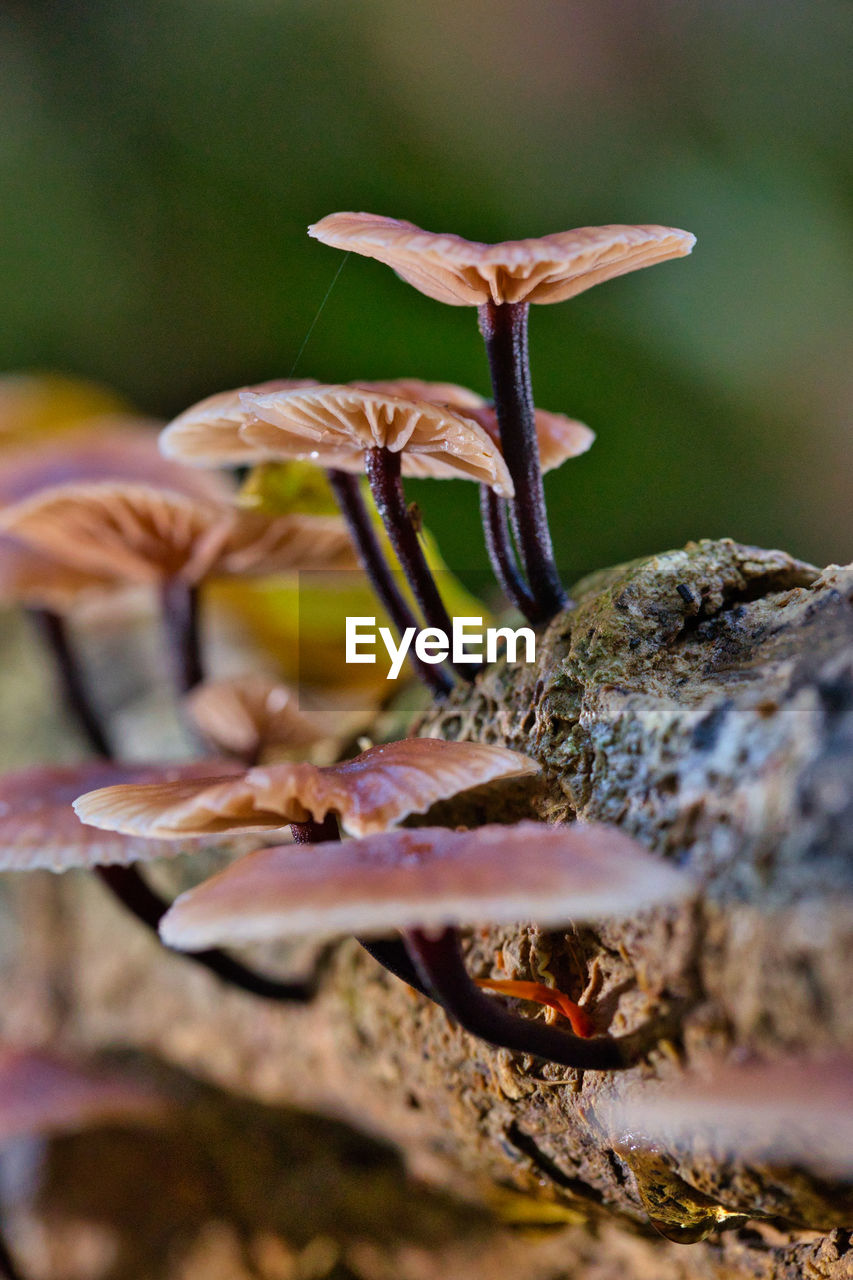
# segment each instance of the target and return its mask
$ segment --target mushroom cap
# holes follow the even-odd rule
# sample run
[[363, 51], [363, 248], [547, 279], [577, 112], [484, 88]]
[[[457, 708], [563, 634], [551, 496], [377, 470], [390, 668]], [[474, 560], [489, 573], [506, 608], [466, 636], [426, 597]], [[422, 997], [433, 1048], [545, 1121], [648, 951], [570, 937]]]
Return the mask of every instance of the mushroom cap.
[[615, 1140], [635, 1148], [660, 1146], [689, 1151], [697, 1145], [732, 1158], [771, 1160], [819, 1168], [840, 1176], [853, 1174], [853, 1058], [838, 1054], [820, 1059], [795, 1058], [765, 1062], [727, 1063], [705, 1072], [659, 1082], [637, 1085], [605, 1103], [602, 1114]]
[[241, 403], [241, 395], [246, 392], [261, 393], [304, 389], [318, 384], [312, 379], [281, 379], [215, 393], [192, 405], [171, 422], [160, 434], [160, 449], [166, 456], [194, 466], [241, 466], [264, 460], [267, 456], [264, 451], [252, 446], [240, 437], [237, 429], [246, 421], [246, 412]]
[[309, 935], [386, 935], [398, 928], [496, 924], [527, 920], [554, 926], [573, 920], [632, 913], [643, 907], [685, 896], [691, 890], [690, 878], [656, 858], [619, 830], [596, 824], [548, 825], [525, 821], [513, 826], [491, 825], [464, 832], [429, 827], [380, 833], [358, 841], [268, 848], [247, 855], [216, 876], [179, 897], [161, 923], [161, 936], [169, 945], [190, 949], [213, 944]]
[[187, 841], [183, 847], [172, 841], [149, 840], [112, 833], [106, 834], [84, 825], [74, 813], [72, 802], [83, 790], [126, 782], [142, 783], [150, 780], [168, 778], [178, 784], [210, 776], [211, 772], [238, 774], [241, 768], [235, 762], [211, 760], [182, 765], [160, 766], [91, 762], [70, 766], [36, 766], [0, 776], [0, 871], [24, 871], [44, 869], [60, 872], [73, 868], [100, 865], [122, 865], [174, 856], [190, 848], [210, 847], [211, 842]]
[[331, 385], [305, 391], [264, 395], [243, 394], [243, 405], [250, 416], [239, 432], [249, 442], [278, 457], [308, 459], [328, 467], [354, 472], [363, 472], [365, 450], [383, 447], [393, 452], [401, 452], [404, 475], [468, 478], [488, 485], [504, 496], [512, 496], [513, 486], [501, 452], [483, 429], [469, 418], [426, 401], [411, 401], [350, 386]]
[[45, 489], [0, 512], [0, 527], [29, 545], [83, 572], [139, 583], [154, 583], [178, 576], [193, 584], [212, 574], [268, 574], [305, 569], [354, 568], [359, 564], [346, 527], [340, 518], [290, 515], [273, 518], [150, 486], [108, 481], [99, 483], [63, 485]]
[[216, 501], [227, 500], [230, 489], [222, 477], [194, 471], [163, 457], [158, 447], [158, 434], [162, 422], [128, 416], [106, 415], [82, 423], [49, 440], [22, 445], [4, 452], [0, 483], [0, 502], [4, 505], [18, 501], [40, 490], [68, 484], [120, 480], [166, 488], [193, 497]]
[[240, 677], [204, 682], [196, 687], [185, 700], [185, 705], [196, 726], [217, 749], [252, 758], [260, 748], [275, 746], [295, 747], [309, 746], [325, 735], [317, 720], [299, 710], [296, 690], [263, 674], [251, 674]]
[[[581, 455], [589, 449], [595, 440], [595, 433], [585, 424], [561, 414], [536, 408], [534, 412], [534, 418], [539, 450], [540, 467], [543, 474], [558, 467], [569, 458]], [[500, 448], [500, 432], [495, 409], [486, 405], [479, 408], [467, 409], [467, 414], [481, 426]]]
[[7, 537], [0, 537], [0, 603], [11, 603], [37, 609], [46, 609], [58, 614], [66, 613], [82, 600], [116, 591], [124, 585], [118, 579], [79, 570]]
[[359, 836], [384, 830], [414, 813], [424, 812], [435, 802], [489, 782], [538, 773], [539, 765], [528, 757], [501, 747], [425, 738], [410, 738], [371, 748], [352, 759], [322, 768], [308, 763], [283, 763], [253, 768], [239, 778], [136, 786], [110, 786], [79, 797], [74, 806], [81, 821], [125, 833], [159, 837], [264, 831], [311, 820], [319, 822], [334, 812], [348, 834]]
[[329, 215], [307, 229], [309, 235], [330, 246], [372, 257], [390, 266], [402, 279], [430, 297], [454, 306], [528, 302], [546, 303], [563, 301], [600, 282], [667, 259], [689, 254], [696, 238], [683, 230], [655, 225], [583, 227], [538, 238], [492, 244], [470, 241], [449, 233], [429, 233], [408, 222], [366, 213], [341, 212]]
[[126, 1074], [69, 1062], [44, 1051], [6, 1047], [0, 1050], [0, 1142], [24, 1136], [60, 1132], [73, 1132], [83, 1128], [125, 1120], [152, 1120], [162, 1113], [167, 1099], [147, 1083], [133, 1080]]
[[83, 571], [144, 584], [179, 575], [195, 559], [200, 543], [222, 519], [222, 508], [217, 504], [151, 486], [108, 481], [97, 483], [62, 485], [45, 489], [0, 512], [0, 528], [39, 550]]

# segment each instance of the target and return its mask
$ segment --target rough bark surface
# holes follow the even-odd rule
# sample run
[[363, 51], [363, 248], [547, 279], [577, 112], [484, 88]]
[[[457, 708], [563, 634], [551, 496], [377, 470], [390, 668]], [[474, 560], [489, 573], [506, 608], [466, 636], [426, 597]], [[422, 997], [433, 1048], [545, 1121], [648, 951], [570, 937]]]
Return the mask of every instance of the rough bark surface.
[[[469, 964], [477, 975], [553, 976], [559, 988], [583, 1000], [599, 1031], [628, 1032], [649, 1024], [649, 1054], [642, 1066], [618, 1075], [572, 1072], [488, 1048], [457, 1030], [441, 1012], [383, 973], [351, 943], [336, 950], [315, 1005], [286, 1011], [229, 991], [179, 957], [166, 955], [84, 875], [7, 877], [2, 886], [2, 1034], [85, 1051], [131, 1046], [255, 1100], [331, 1114], [398, 1146], [415, 1174], [511, 1218], [568, 1224], [546, 1239], [484, 1234], [480, 1219], [436, 1253], [419, 1242], [349, 1253], [312, 1274], [480, 1277], [511, 1267], [518, 1277], [790, 1280], [853, 1277], [853, 1190], [807, 1170], [717, 1159], [706, 1149], [641, 1151], [610, 1127], [610, 1103], [643, 1078], [669, 1079], [736, 1054], [767, 1058], [853, 1048], [853, 1001], [849, 981], [853, 916], [853, 570], [833, 567], [822, 572], [784, 555], [724, 542], [703, 543], [597, 575], [575, 588], [576, 605], [541, 636], [535, 667], [498, 666], [429, 714], [420, 731], [503, 743], [537, 756], [545, 771], [540, 789], [476, 795], [439, 815], [454, 822], [517, 816], [531, 808], [550, 821], [580, 816], [617, 823], [655, 851], [693, 869], [702, 885], [693, 902], [624, 921], [545, 934], [532, 926], [474, 933], [469, 941]], [[34, 734], [56, 722], [16, 685]], [[211, 1268], [161, 1274], [212, 1276]], [[655, 1235], [650, 1219], [676, 1243]]]

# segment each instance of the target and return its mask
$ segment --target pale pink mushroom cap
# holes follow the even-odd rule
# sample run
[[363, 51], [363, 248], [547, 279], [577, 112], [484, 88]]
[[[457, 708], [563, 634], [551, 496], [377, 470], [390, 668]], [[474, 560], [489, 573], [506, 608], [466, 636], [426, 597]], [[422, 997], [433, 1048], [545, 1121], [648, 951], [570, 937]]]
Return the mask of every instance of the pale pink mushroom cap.
[[60, 872], [74, 868], [101, 865], [126, 865], [210, 847], [211, 841], [188, 840], [184, 842], [154, 840], [99, 831], [82, 823], [75, 814], [71, 803], [85, 790], [120, 783], [141, 783], [164, 778], [175, 784], [208, 777], [211, 772], [239, 774], [239, 764], [218, 760], [171, 766], [126, 765], [92, 762], [70, 766], [37, 766], [0, 776], [0, 871], [26, 871], [42, 869]]
[[223, 502], [229, 497], [229, 486], [221, 476], [198, 473], [163, 457], [158, 448], [158, 430], [163, 423], [126, 416], [111, 415], [89, 420], [52, 438], [5, 450], [0, 471], [0, 504], [6, 505], [20, 500], [40, 490], [61, 485], [119, 480], [165, 488], [197, 498]]
[[838, 1054], [821, 1059], [794, 1058], [762, 1063], [727, 1063], [711, 1071], [644, 1085], [633, 1081], [630, 1089], [605, 1104], [601, 1114], [619, 1145], [641, 1148], [662, 1145], [688, 1151], [697, 1147], [736, 1158], [770, 1160], [826, 1170], [840, 1176], [853, 1174], [853, 1058]]
[[66, 1061], [43, 1050], [1, 1048], [0, 1053], [0, 1142], [25, 1136], [73, 1132], [89, 1127], [127, 1121], [149, 1121], [158, 1117], [165, 1109], [167, 1099], [151, 1085], [137, 1081], [122, 1073]]
[[325, 735], [320, 720], [300, 711], [295, 690], [262, 674], [250, 674], [245, 676], [205, 682], [197, 686], [185, 700], [185, 705], [196, 726], [216, 748], [251, 758], [261, 749], [276, 746], [292, 748], [311, 745]]
[[512, 496], [513, 486], [500, 450], [479, 424], [450, 409], [425, 401], [412, 401], [351, 386], [332, 385], [301, 392], [263, 395], [243, 394], [242, 401], [249, 418], [239, 433], [250, 443], [277, 457], [314, 461], [323, 466], [357, 473], [364, 472], [364, 453], [372, 447], [400, 453], [403, 475], [467, 478], [490, 486], [503, 496]]
[[470, 241], [449, 233], [429, 233], [408, 222], [366, 213], [341, 212], [329, 215], [308, 229], [309, 235], [332, 247], [374, 258], [390, 266], [401, 278], [428, 296], [451, 305], [474, 305], [527, 302], [550, 303], [563, 301], [599, 283], [631, 271], [690, 253], [696, 238], [683, 230], [655, 225], [585, 227], [538, 238], [492, 244]]
[[[539, 448], [540, 468], [543, 474], [558, 467], [568, 459], [585, 453], [595, 441], [595, 434], [587, 425], [558, 413], [535, 409], [534, 418]], [[469, 409], [468, 413], [500, 447], [500, 433], [495, 410], [487, 406]]]
[[265, 451], [252, 447], [239, 436], [239, 427], [246, 421], [246, 412], [241, 403], [241, 395], [246, 392], [261, 393], [304, 389], [318, 384], [312, 379], [280, 379], [216, 393], [191, 406], [171, 422], [160, 434], [160, 449], [166, 456], [194, 466], [237, 466], [248, 465], [268, 459]]
[[307, 763], [284, 763], [252, 768], [240, 778], [147, 786], [112, 786], [80, 797], [74, 804], [81, 821], [130, 834], [162, 837], [262, 831], [311, 820], [320, 822], [330, 813], [336, 814], [345, 832], [358, 836], [384, 830], [412, 814], [423, 812], [439, 800], [493, 781], [538, 773], [539, 765], [530, 758], [501, 747], [423, 738], [411, 738], [371, 748], [353, 759], [323, 768]]
[[161, 936], [169, 945], [189, 949], [220, 943], [312, 935], [384, 935], [398, 928], [496, 924], [528, 920], [555, 926], [574, 920], [634, 913], [641, 908], [683, 897], [692, 889], [689, 878], [648, 853], [642, 846], [614, 828], [590, 824], [556, 826], [527, 822], [513, 826], [496, 825], [458, 832], [436, 827], [394, 831], [342, 843], [269, 848], [247, 855], [215, 877], [179, 897], [161, 923]]
[[267, 516], [149, 486], [110, 481], [100, 483], [63, 485], [44, 490], [0, 512], [0, 527], [23, 542], [81, 572], [142, 584], [180, 578], [191, 584], [216, 575], [285, 573], [305, 569], [356, 568], [358, 561], [344, 522], [336, 517], [303, 515]]

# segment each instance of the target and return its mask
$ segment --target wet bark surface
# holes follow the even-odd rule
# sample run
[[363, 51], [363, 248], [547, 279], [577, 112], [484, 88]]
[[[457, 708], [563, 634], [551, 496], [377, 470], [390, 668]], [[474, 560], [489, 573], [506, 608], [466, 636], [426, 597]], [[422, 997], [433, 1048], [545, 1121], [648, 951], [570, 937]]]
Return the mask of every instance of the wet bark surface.
[[[453, 823], [509, 819], [532, 811], [553, 822], [579, 817], [613, 822], [698, 877], [692, 901], [603, 926], [574, 923], [549, 934], [531, 926], [474, 932], [468, 939], [469, 966], [476, 975], [548, 979], [585, 1005], [599, 1032], [622, 1034], [649, 1025], [649, 1052], [642, 1065], [619, 1075], [575, 1072], [488, 1048], [453, 1027], [443, 1013], [382, 972], [350, 942], [335, 950], [316, 1003], [289, 1011], [228, 991], [178, 957], [165, 954], [84, 875], [7, 877], [1, 887], [4, 1035], [88, 1052], [121, 1046], [170, 1062], [257, 1103], [324, 1112], [397, 1147], [416, 1176], [507, 1219], [536, 1223], [536, 1236], [466, 1217], [432, 1251], [418, 1236], [357, 1250], [352, 1232], [339, 1232], [332, 1262], [311, 1274], [480, 1277], [508, 1265], [522, 1277], [710, 1277], [844, 1277], [853, 1275], [853, 1190], [807, 1166], [782, 1168], [720, 1156], [698, 1138], [689, 1150], [639, 1143], [613, 1127], [614, 1105], [644, 1079], [667, 1081], [733, 1057], [768, 1059], [853, 1049], [853, 1004], [849, 981], [853, 917], [853, 570], [816, 570], [786, 556], [726, 542], [700, 544], [597, 575], [574, 588], [575, 608], [556, 619], [540, 639], [535, 667], [498, 666], [429, 714], [419, 731], [502, 743], [538, 757], [545, 772], [540, 786], [474, 794], [432, 815]], [[18, 692], [36, 734], [58, 720]], [[216, 1161], [246, 1165], [245, 1146], [220, 1139]], [[199, 1221], [243, 1222], [236, 1210], [199, 1211]], [[209, 1270], [152, 1270], [167, 1276], [215, 1275]]]

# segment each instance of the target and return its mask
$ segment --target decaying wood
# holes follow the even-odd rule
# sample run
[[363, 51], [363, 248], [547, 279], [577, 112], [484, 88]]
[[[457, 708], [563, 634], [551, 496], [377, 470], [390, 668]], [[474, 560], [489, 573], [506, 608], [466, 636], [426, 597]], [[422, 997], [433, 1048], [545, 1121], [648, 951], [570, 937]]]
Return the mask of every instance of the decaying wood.
[[[416, 1175], [499, 1211], [570, 1224], [544, 1241], [497, 1236], [429, 1263], [426, 1253], [348, 1263], [344, 1274], [479, 1277], [501, 1249], [518, 1277], [758, 1278], [853, 1277], [853, 1189], [806, 1170], [714, 1158], [697, 1142], [693, 1151], [641, 1150], [612, 1129], [610, 1103], [645, 1078], [669, 1079], [736, 1054], [766, 1058], [853, 1049], [853, 1001], [849, 980], [853, 908], [853, 570], [834, 567], [821, 572], [784, 555], [724, 542], [704, 543], [594, 576], [575, 588], [576, 607], [557, 619], [540, 640], [535, 668], [499, 666], [426, 717], [422, 731], [502, 743], [537, 756], [546, 771], [538, 791], [484, 792], [439, 814], [451, 822], [514, 817], [532, 808], [545, 819], [595, 818], [618, 824], [656, 851], [693, 869], [702, 887], [686, 906], [647, 912], [636, 919], [545, 934], [531, 926], [474, 933], [469, 942], [474, 973], [555, 979], [562, 991], [583, 999], [599, 1030], [620, 1033], [649, 1024], [649, 1052], [644, 1064], [622, 1075], [582, 1074], [493, 1050], [458, 1031], [441, 1012], [380, 971], [351, 943], [340, 946], [330, 961], [320, 998], [308, 1008], [283, 1010], [227, 990], [177, 956], [166, 955], [84, 875], [7, 877], [2, 886], [2, 1034], [85, 1051], [132, 1046], [254, 1100], [330, 1114], [397, 1146]], [[9, 697], [22, 704], [33, 735], [57, 723], [18, 682]], [[676, 1242], [671, 1244], [651, 1232], [650, 1218]], [[41, 758], [58, 755], [35, 737]]]

